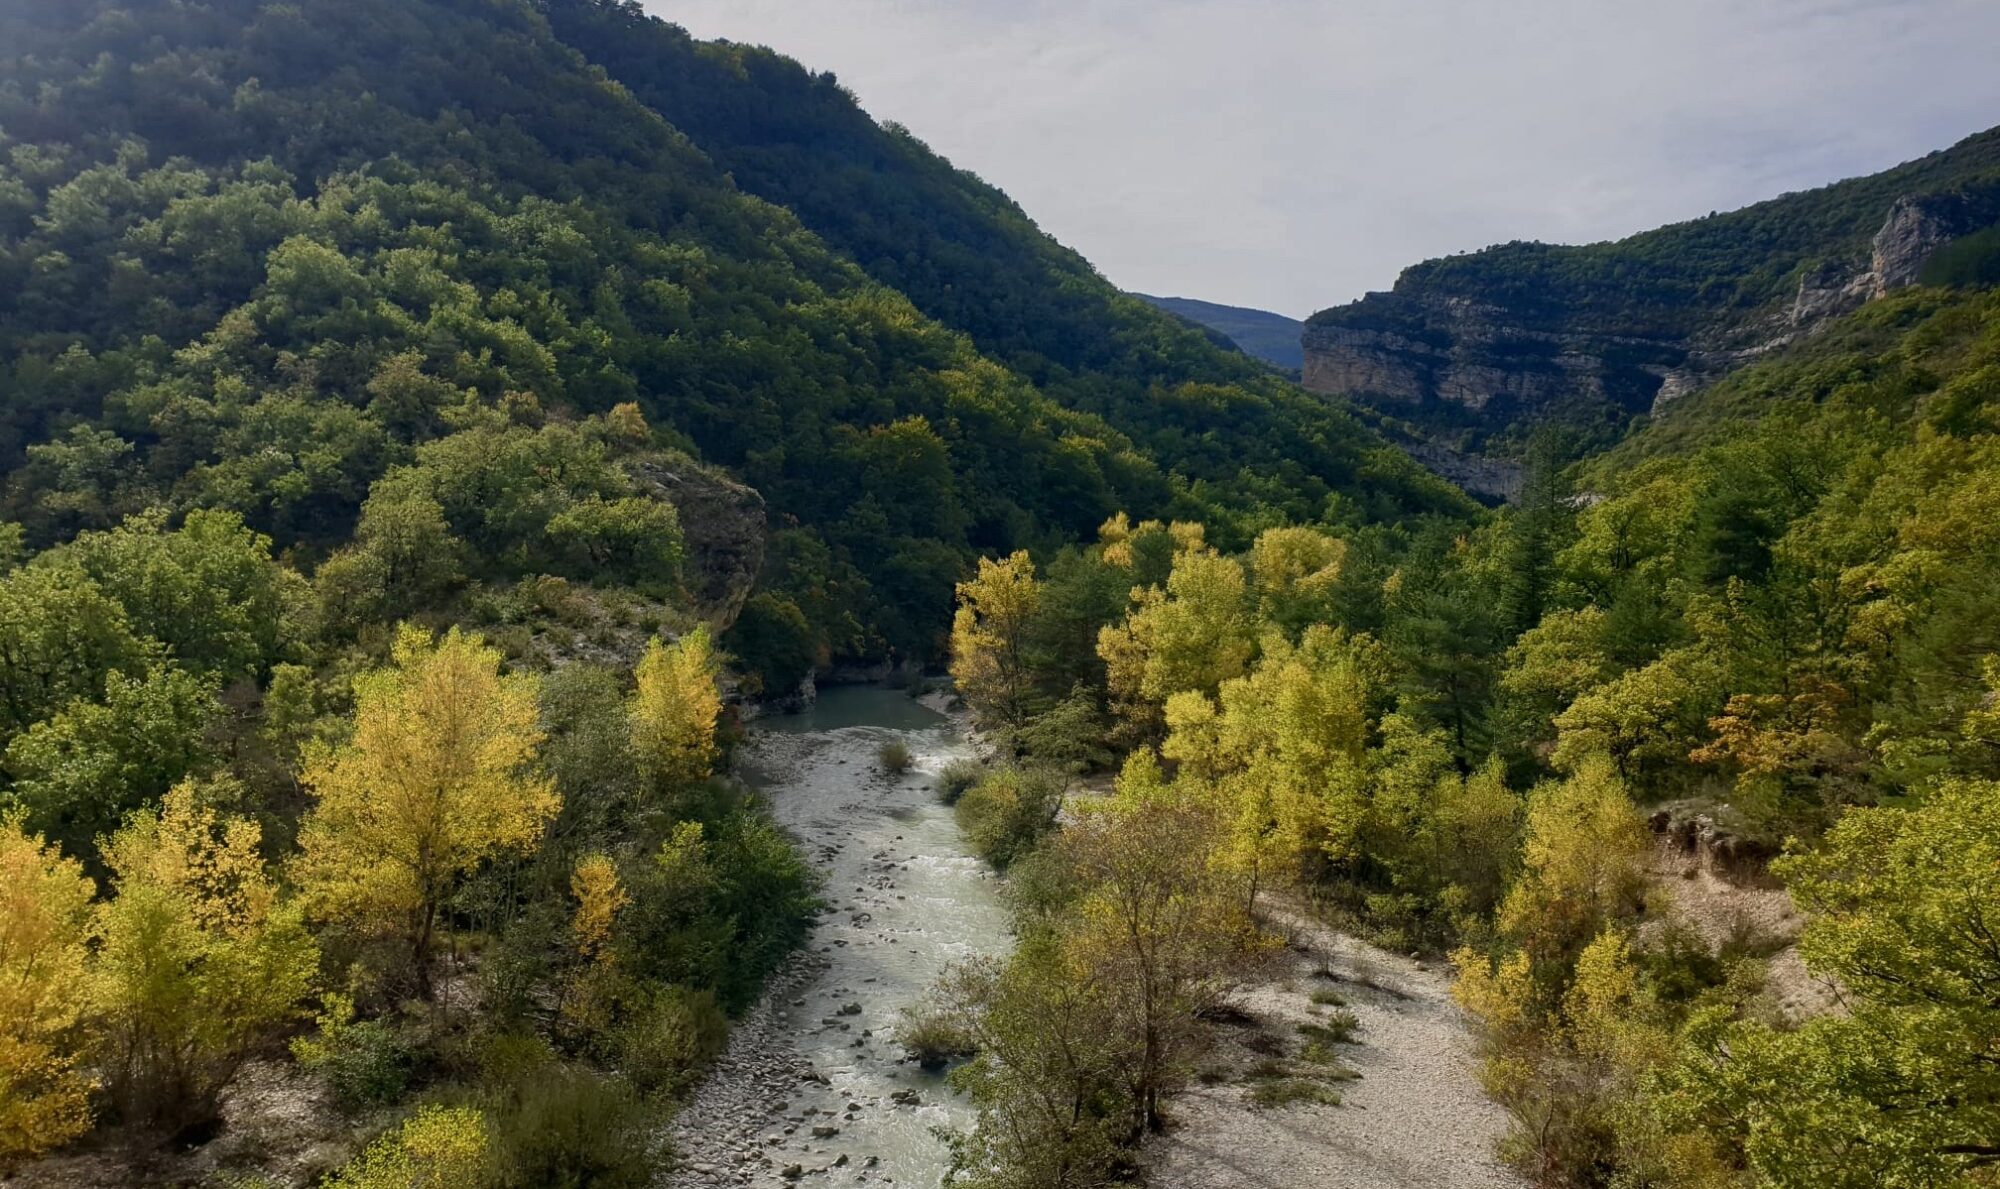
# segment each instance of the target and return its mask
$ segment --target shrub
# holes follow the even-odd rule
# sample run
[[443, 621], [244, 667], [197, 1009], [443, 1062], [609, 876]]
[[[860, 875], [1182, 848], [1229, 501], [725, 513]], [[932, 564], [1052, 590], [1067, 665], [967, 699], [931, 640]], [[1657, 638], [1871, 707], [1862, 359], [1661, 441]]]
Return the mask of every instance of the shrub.
[[937, 776], [935, 784], [940, 799], [946, 806], [955, 806], [967, 791], [979, 781], [985, 772], [984, 765], [975, 759], [958, 759], [950, 762], [943, 767]]
[[408, 1086], [413, 1062], [411, 1050], [392, 1026], [380, 1020], [354, 1022], [352, 1001], [342, 996], [327, 996], [325, 1012], [318, 1017], [319, 1034], [294, 1040], [290, 1048], [301, 1065], [324, 1074], [340, 1108], [352, 1111], [391, 1104], [401, 1097]]
[[655, 993], [648, 1002], [620, 1025], [613, 1040], [619, 1068], [642, 1093], [673, 1097], [690, 1089], [727, 1042], [727, 1020], [712, 992], [669, 986]]
[[511, 1102], [495, 1112], [497, 1184], [508, 1189], [638, 1189], [650, 1183], [652, 1118], [630, 1086], [621, 1081], [569, 1066], [555, 1065], [534, 1069], [510, 1090]]
[[1256, 1082], [1250, 1093], [1250, 1100], [1255, 1106], [1272, 1109], [1302, 1104], [1337, 1106], [1343, 1101], [1339, 1092], [1318, 1081], [1305, 1078], [1281, 1077]]
[[1011, 767], [994, 770], [963, 794], [956, 806], [956, 819], [974, 852], [1001, 869], [1031, 850], [1039, 839], [1053, 827], [1062, 792], [1060, 780], [1045, 772]]
[[900, 776], [908, 772], [913, 765], [914, 759], [907, 745], [899, 740], [893, 740], [883, 744], [878, 750], [877, 757], [882, 769], [891, 776]]
[[1329, 1013], [1319, 1021], [1301, 1024], [1299, 1028], [1300, 1034], [1309, 1040], [1328, 1045], [1350, 1043], [1358, 1026], [1358, 1018], [1352, 1011], [1343, 1008]]
[[907, 1015], [897, 1029], [898, 1042], [909, 1056], [926, 1069], [937, 1069], [955, 1060], [971, 1057], [975, 1050], [973, 1040], [963, 1029], [942, 1013], [921, 1010]]
[[322, 1183], [321, 1189], [409, 1189], [450, 1186], [454, 1189], [476, 1189], [494, 1184], [493, 1133], [486, 1116], [474, 1107], [425, 1107], [407, 1121], [374, 1141], [365, 1152]]

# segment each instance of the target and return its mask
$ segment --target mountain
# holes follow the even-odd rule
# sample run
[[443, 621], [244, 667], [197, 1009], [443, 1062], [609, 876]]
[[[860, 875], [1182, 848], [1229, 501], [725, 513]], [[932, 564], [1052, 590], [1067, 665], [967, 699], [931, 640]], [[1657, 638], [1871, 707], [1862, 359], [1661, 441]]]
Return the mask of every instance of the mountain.
[[[1329, 405], [1110, 283], [1080, 256], [1049, 237], [1005, 194], [938, 156], [897, 124], [877, 124], [831, 74], [816, 73], [766, 48], [695, 40], [683, 30], [615, 0], [542, 0], [552, 28], [637, 98], [690, 136], [740, 188], [790, 210], [818, 237], [935, 320], [965, 333], [979, 350], [1015, 371], [1065, 407], [1099, 416], [1183, 479], [1249, 508], [1279, 499], [1294, 516], [1337, 492], [1374, 519], [1461, 506], [1340, 405]], [[1252, 476], [1294, 476], [1281, 486]], [[1221, 531], [1240, 536], [1233, 513]]]
[[57, 6], [0, 2], [0, 124], [9, 140], [0, 179], [0, 462], [8, 476], [7, 514], [39, 549], [149, 506], [230, 508], [310, 568], [348, 543], [380, 482], [407, 469], [501, 489], [495, 438], [534, 437], [517, 462], [538, 475], [582, 473], [543, 457], [570, 428], [630, 405], [645, 424], [645, 449], [569, 494], [587, 513], [443, 500], [449, 528], [494, 576], [598, 577], [592, 543], [558, 566], [550, 539], [622, 499], [649, 500], [704, 466], [755, 491], [773, 521], [768, 551], [719, 539], [706, 547], [782, 602], [759, 612], [806, 622], [818, 656], [930, 655], [940, 637], [953, 585], [978, 553], [1076, 540], [1117, 510], [1234, 525], [1326, 513], [1387, 520], [1468, 506], [1361, 422], [1113, 288], [997, 192], [867, 116], [833, 80], [766, 51], [700, 43], [628, 6], [575, 0], [275, 5], [243, 0], [136, 6], [105, 0]]
[[1419, 264], [1404, 271], [1392, 290], [1312, 315], [1304, 335], [1304, 384], [1317, 393], [1354, 395], [1410, 421], [1433, 440], [1475, 453], [1517, 454], [1530, 425], [1553, 418], [1606, 444], [1635, 419], [1889, 291], [1926, 279], [1977, 280], [2000, 258], [2000, 128], [1887, 171], [1610, 242], [1578, 247], [1518, 242]]
[[1244, 352], [1283, 370], [1299, 371], [1304, 363], [1300, 338], [1305, 325], [1296, 319], [1264, 310], [1226, 305], [1181, 297], [1156, 297], [1143, 294], [1134, 294], [1155, 306], [1219, 333]]

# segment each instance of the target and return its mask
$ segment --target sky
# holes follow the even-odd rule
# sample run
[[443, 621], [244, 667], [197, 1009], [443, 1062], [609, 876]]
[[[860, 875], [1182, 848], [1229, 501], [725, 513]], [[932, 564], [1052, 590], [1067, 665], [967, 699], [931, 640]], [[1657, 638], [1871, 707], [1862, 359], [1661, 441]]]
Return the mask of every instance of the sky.
[[1516, 238], [1575, 243], [1605, 239], [1885, 168], [2000, 122], [2000, 0], [645, 0], [649, 10], [702, 36], [767, 45], [839, 78], [877, 119], [902, 123], [934, 149], [1009, 193], [1043, 227], [1123, 288], [1266, 308], [1297, 317], [1390, 286], [1405, 265]]

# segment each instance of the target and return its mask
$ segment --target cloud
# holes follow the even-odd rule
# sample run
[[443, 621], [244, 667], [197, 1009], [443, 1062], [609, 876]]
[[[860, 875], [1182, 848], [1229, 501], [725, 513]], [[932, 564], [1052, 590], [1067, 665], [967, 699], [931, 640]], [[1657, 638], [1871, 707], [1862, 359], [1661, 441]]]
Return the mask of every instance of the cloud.
[[839, 77], [877, 118], [901, 122], [954, 162], [1008, 191], [1044, 227], [1124, 287], [1303, 313], [1388, 286], [1402, 267], [1424, 258], [1517, 238], [1586, 243], [1891, 166], [2000, 122], [2000, 5], [1988, 0], [804, 0], [647, 0], [650, 9], [700, 35], [768, 45]]

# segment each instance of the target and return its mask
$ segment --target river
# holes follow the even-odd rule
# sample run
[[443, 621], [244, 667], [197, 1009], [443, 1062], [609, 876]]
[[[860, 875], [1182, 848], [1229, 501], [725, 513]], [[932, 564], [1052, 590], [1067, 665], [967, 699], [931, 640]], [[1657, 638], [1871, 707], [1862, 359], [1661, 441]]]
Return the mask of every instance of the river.
[[[822, 873], [829, 910], [819, 921], [804, 952], [733, 1032], [729, 1050], [673, 1126], [671, 1139], [683, 1162], [666, 1182], [675, 1189], [807, 1184], [838, 1187], [889, 1184], [931, 1189], [940, 1183], [948, 1161], [934, 1128], [965, 1126], [971, 1115], [940, 1077], [906, 1061], [894, 1035], [904, 1008], [917, 1003], [944, 968], [971, 956], [1004, 952], [1010, 934], [996, 876], [964, 847], [950, 810], [937, 801], [932, 782], [945, 763], [974, 754], [954, 722], [898, 692], [878, 687], [834, 687], [807, 713], [756, 720], [739, 761], [744, 775]], [[877, 752], [891, 740], [906, 744], [915, 764], [900, 778], [884, 773]]]

